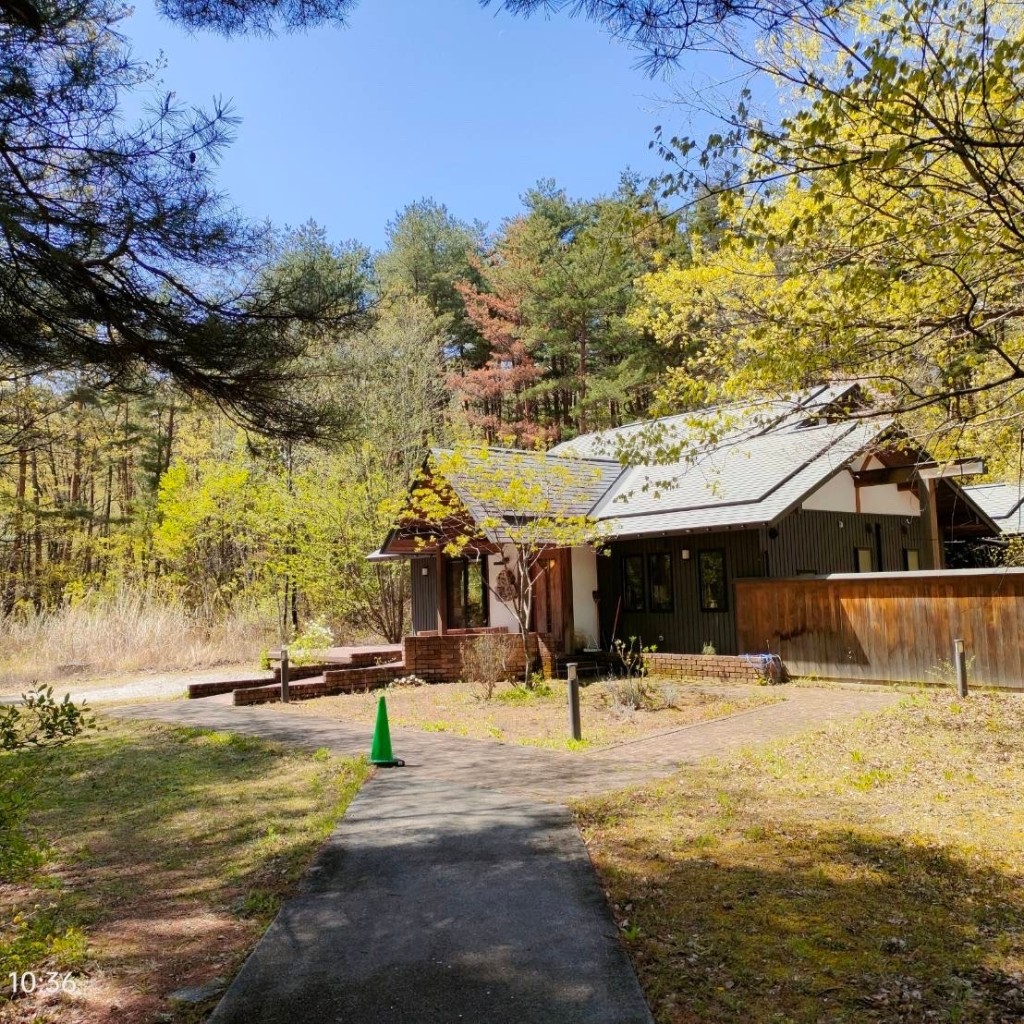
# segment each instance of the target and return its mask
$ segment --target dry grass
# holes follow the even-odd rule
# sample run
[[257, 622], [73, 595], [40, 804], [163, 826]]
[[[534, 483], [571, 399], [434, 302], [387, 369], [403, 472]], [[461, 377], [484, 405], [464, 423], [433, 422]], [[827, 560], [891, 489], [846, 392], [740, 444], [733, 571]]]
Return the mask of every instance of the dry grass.
[[0, 692], [19, 690], [36, 680], [43, 682], [137, 670], [185, 670], [250, 660], [255, 668], [260, 650], [270, 640], [265, 622], [243, 612], [217, 620], [145, 591], [125, 589], [108, 596], [96, 595], [53, 611], [44, 611], [30, 616], [16, 615], [0, 621]]
[[[725, 688], [720, 692], [683, 683], [650, 682], [657, 692], [673, 696], [675, 706], [633, 711], [615, 706], [605, 685], [596, 682], [581, 688], [581, 714], [584, 743], [577, 744], [567, 737], [567, 702], [566, 683], [555, 680], [534, 693], [506, 684], [499, 687], [492, 699], [485, 699], [479, 686], [461, 683], [390, 687], [386, 693], [390, 725], [526, 745], [575, 750], [596, 748], [746, 710], [783, 699], [778, 692], [754, 687]], [[274, 707], [290, 713], [314, 715], [373, 725], [379, 692], [341, 695]]]
[[0, 756], [3, 776], [31, 789], [34, 828], [51, 849], [42, 870], [27, 882], [0, 884], [0, 978], [12, 971], [72, 972], [79, 992], [73, 999], [26, 997], [11, 1001], [0, 993], [0, 1021], [4, 1024], [137, 1024], [200, 1019], [169, 1004], [166, 994], [182, 986], [232, 976], [366, 776], [366, 762], [289, 751], [249, 738], [146, 724], [116, 723], [61, 750]]
[[707, 763], [663, 783], [579, 804], [578, 818], [659, 1024], [899, 1022], [1019, 1022], [1024, 1016], [1024, 702], [1014, 695], [978, 694], [961, 703], [942, 693], [920, 692], [875, 717], [818, 732], [722, 763]]

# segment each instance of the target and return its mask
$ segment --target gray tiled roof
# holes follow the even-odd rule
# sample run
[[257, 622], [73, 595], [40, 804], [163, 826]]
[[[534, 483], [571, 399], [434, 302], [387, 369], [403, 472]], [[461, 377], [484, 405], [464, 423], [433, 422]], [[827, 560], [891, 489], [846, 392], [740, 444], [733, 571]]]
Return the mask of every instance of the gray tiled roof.
[[[818, 388], [737, 416], [723, 436], [710, 445], [688, 414], [583, 436], [559, 445], [547, 454], [496, 449], [488, 451], [486, 472], [511, 479], [527, 473], [535, 480], [551, 475], [551, 508], [547, 514], [590, 515], [603, 523], [606, 536], [636, 536], [753, 526], [775, 522], [881, 438], [890, 426], [889, 421], [823, 421], [821, 410], [851, 393], [850, 385]], [[471, 455], [460, 473], [449, 474], [450, 482], [478, 522], [485, 517], [498, 519], [509, 512], [497, 498], [484, 505], [474, 498], [468, 477], [485, 467]], [[638, 451], [658, 450], [649, 437], [659, 433], [671, 446], [681, 446], [686, 454], [665, 465], [656, 459], [647, 464], [624, 466], [616, 459], [596, 457], [633, 444]]]
[[995, 483], [963, 487], [965, 494], [979, 506], [999, 528], [1003, 534], [1017, 534], [1024, 533], [1024, 483], [1011, 484]]
[[[584, 435], [565, 441], [551, 449], [551, 454], [618, 459], [634, 455], [639, 450], [653, 453], [682, 445], [690, 449], [709, 449], [717, 443], [733, 443], [807, 420], [826, 407], [840, 403], [856, 391], [856, 384], [825, 385], [774, 400], [746, 406], [719, 407], [637, 422]], [[709, 444], [707, 437], [709, 426], [725, 433]]]
[[[537, 452], [490, 448], [483, 452], [463, 452], [458, 471], [446, 471], [446, 478], [476, 521], [512, 515], [519, 519], [561, 516], [586, 516], [623, 473], [623, 468], [617, 461], [597, 459], [579, 459]], [[509, 487], [515, 480], [524, 480], [534, 493], [521, 508], [497, 499], [506, 480]], [[481, 488], [470, 483], [471, 476], [485, 474], [487, 497], [481, 496]], [[451, 453], [439, 450], [432, 453], [435, 458], [443, 458]]]
[[775, 522], [865, 450], [885, 431], [886, 423], [843, 422], [799, 429], [785, 428], [716, 449], [694, 460], [670, 466], [640, 466], [631, 468], [604, 497], [593, 515], [606, 522], [612, 536], [629, 536], [750, 526]]

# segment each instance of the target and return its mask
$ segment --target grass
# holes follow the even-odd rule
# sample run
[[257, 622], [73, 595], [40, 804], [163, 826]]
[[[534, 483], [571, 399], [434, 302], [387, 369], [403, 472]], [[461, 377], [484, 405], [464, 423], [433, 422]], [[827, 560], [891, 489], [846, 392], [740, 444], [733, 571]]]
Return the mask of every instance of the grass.
[[[0, 1023], [190, 1021], [196, 1018], [168, 1003], [167, 993], [183, 986], [232, 976], [368, 774], [365, 762], [286, 750], [262, 741], [214, 732], [119, 721], [60, 750], [0, 755], [0, 771], [6, 782], [29, 793], [31, 835], [44, 849], [44, 862], [22, 880], [0, 882]], [[33, 996], [9, 1000], [9, 972], [71, 972], [78, 991], [73, 997]]]
[[1014, 695], [978, 694], [960, 703], [945, 693], [919, 692], [877, 716], [683, 772], [668, 781], [578, 804], [578, 820], [659, 1024], [903, 1022], [1006, 1022], [1024, 1019], [1024, 702]]
[[52, 611], [18, 613], [0, 620], [0, 692], [18, 691], [35, 680], [46, 681], [143, 670], [175, 671], [248, 661], [255, 667], [259, 650], [266, 645], [270, 634], [258, 617], [240, 612], [220, 618], [187, 609], [181, 604], [147, 591], [126, 588], [109, 595], [92, 595]]
[[[490, 700], [484, 699], [482, 688], [466, 683], [392, 687], [386, 692], [390, 725], [488, 740], [571, 751], [593, 749], [783, 700], [781, 692], [743, 686], [740, 696], [730, 689], [717, 694], [713, 687], [700, 688], [682, 683], [650, 680], [655, 690], [671, 691], [672, 707], [661, 706], [656, 710], [629, 711], [615, 705], [608, 689], [598, 682], [581, 688], [582, 743], [568, 737], [566, 683], [554, 679], [535, 692], [508, 685], [499, 688]], [[342, 695], [272, 706], [287, 713], [322, 716], [373, 725], [380, 691]]]

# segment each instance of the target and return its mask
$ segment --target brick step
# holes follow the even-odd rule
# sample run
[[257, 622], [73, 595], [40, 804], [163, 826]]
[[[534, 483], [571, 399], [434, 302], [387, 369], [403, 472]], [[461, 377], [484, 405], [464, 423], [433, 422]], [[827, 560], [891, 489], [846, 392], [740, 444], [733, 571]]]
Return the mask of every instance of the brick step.
[[[364, 668], [352, 667], [341, 667], [332, 669], [317, 676], [300, 680], [289, 684], [289, 700], [302, 700], [345, 693], [362, 692], [382, 688], [406, 673], [404, 663], [398, 662]], [[236, 690], [233, 699], [234, 705], [247, 705], [280, 701], [280, 684]]]

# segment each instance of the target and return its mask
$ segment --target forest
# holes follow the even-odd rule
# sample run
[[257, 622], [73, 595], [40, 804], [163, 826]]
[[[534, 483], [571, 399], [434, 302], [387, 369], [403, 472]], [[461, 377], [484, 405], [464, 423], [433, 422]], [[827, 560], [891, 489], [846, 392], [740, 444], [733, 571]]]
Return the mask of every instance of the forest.
[[[532, 448], [651, 415], [780, 394], [827, 379], [867, 380], [883, 415], [894, 415], [937, 455], [984, 453], [993, 478], [1019, 479], [1024, 438], [1021, 258], [1024, 241], [1024, 27], [1014, 5], [932, 0], [865, 3], [860, 17], [840, 25], [807, 17], [787, 39], [741, 56], [751, 71], [791, 99], [773, 123], [745, 91], [723, 115], [723, 132], [701, 143], [658, 129], [653, 145], [665, 159], [666, 175], [651, 182], [626, 173], [601, 196], [572, 197], [554, 181], [540, 181], [521, 194], [519, 212], [495, 226], [460, 220], [438, 198], [419, 198], [394, 214], [383, 249], [330, 241], [339, 228], [311, 223], [264, 238], [257, 308], [248, 300], [246, 332], [201, 335], [173, 357], [147, 358], [120, 341], [144, 330], [127, 298], [114, 327], [89, 307], [60, 311], [94, 347], [84, 358], [8, 342], [26, 328], [0, 315], [0, 673], [13, 680], [40, 669], [174, 668], [250, 658], [317, 621], [341, 640], [401, 638], [407, 627], [407, 569], [365, 559], [380, 543], [429, 447], [469, 440]], [[211, 351], [285, 353], [247, 368], [226, 388]], [[213, 118], [200, 144], [221, 146]], [[287, 299], [287, 326], [271, 309]], [[48, 327], [38, 333], [51, 346], [60, 333]], [[9, 257], [2, 277], [19, 270]]]

